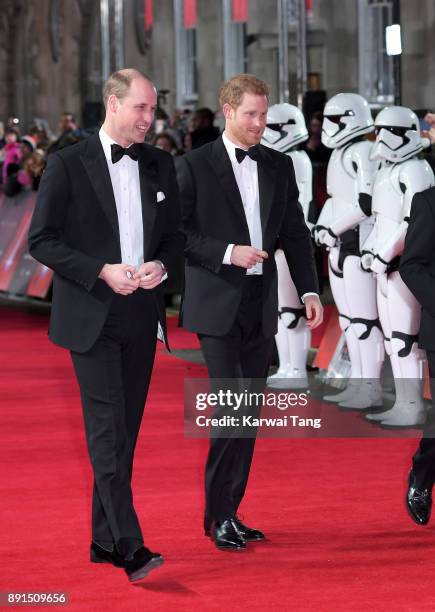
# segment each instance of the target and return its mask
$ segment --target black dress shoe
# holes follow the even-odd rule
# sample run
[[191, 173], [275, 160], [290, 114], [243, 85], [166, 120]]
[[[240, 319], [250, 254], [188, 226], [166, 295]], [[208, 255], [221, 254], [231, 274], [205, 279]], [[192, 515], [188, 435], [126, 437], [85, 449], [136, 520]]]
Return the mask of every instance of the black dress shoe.
[[157, 568], [162, 565], [164, 561], [163, 556], [159, 553], [153, 553], [147, 547], [142, 547], [134, 553], [133, 560], [125, 559], [125, 571], [130, 582], [138, 581], [148, 575], [152, 570]]
[[108, 563], [113, 565], [116, 567], [125, 567], [125, 559], [117, 551], [115, 547], [112, 551], [108, 551], [92, 541], [90, 549], [90, 561], [94, 563]]
[[246, 549], [246, 542], [238, 532], [235, 527], [234, 523], [232, 519], [227, 519], [220, 523], [215, 523], [212, 527], [212, 537], [217, 548], [221, 550], [230, 551], [241, 551]]
[[406, 499], [406, 505], [408, 512], [413, 520], [420, 525], [426, 525], [429, 521], [431, 515], [432, 501], [432, 488], [420, 488], [416, 486], [416, 475], [412, 469], [409, 475], [409, 484]]
[[243, 524], [241, 520], [236, 517], [232, 519], [232, 521], [236, 529], [239, 534], [244, 540], [248, 542], [253, 541], [260, 541], [265, 539], [265, 535], [260, 531], [256, 529], [250, 528]]

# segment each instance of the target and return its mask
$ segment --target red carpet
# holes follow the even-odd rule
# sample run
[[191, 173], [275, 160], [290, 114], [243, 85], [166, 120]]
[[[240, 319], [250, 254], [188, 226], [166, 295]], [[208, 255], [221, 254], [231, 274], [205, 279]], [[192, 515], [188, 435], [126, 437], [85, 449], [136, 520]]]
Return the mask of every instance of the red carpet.
[[166, 564], [137, 586], [130, 585], [121, 569], [88, 563], [91, 474], [85, 447], [78, 393], [67, 352], [52, 346], [46, 338], [47, 317], [4, 308], [0, 311], [1, 511], [0, 592], [69, 592], [70, 610], [160, 610], [169, 611], [248, 610], [395, 611], [435, 609], [432, 579], [435, 574], [435, 525], [424, 528], [414, 525], [404, 511], [405, 478], [415, 439], [308, 440], [259, 440], [243, 514], [249, 523], [264, 529], [270, 540], [250, 547], [246, 553], [230, 554], [216, 551], [201, 532], [202, 473], [207, 441], [183, 439], [182, 378], [202, 374], [203, 370], [166, 354], [161, 348], [136, 454], [135, 475], [135, 501], [148, 546], [165, 554]]

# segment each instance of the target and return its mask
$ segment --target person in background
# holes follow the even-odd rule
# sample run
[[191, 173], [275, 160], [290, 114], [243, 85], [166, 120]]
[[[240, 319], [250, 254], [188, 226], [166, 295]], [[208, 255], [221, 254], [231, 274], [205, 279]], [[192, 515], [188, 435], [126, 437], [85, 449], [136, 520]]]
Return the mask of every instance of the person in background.
[[430, 125], [428, 126], [430, 126], [428, 130], [422, 130], [421, 134], [422, 134], [423, 137], [428, 137], [432, 145], [435, 144], [435, 113], [427, 113], [424, 117], [424, 121]]
[[35, 143], [37, 151], [38, 149], [42, 153], [48, 150], [50, 144], [48, 136], [46, 129], [39, 127], [35, 125], [31, 127], [28, 133], [32, 138]]
[[0, 121], [0, 150], [3, 149], [4, 145], [6, 144], [5, 137], [4, 125], [2, 121]]
[[36, 140], [29, 134], [22, 137], [21, 141], [22, 161], [21, 167], [17, 174], [17, 180], [23, 188], [30, 188], [36, 191], [38, 189], [43, 170], [45, 166], [44, 156], [41, 150], [36, 148]]
[[323, 116], [321, 112], [315, 112], [311, 117], [308, 124], [309, 138], [304, 145], [303, 148], [313, 164], [319, 163], [324, 164], [328, 162], [331, 152], [328, 148], [324, 146], [321, 140]]
[[196, 110], [193, 114], [191, 125], [192, 129], [190, 133], [191, 137], [191, 148], [194, 149], [198, 148], [209, 142], [216, 140], [220, 133], [218, 128], [213, 125], [214, 119], [214, 114], [208, 107], [204, 107]]
[[176, 110], [168, 115], [168, 122], [167, 126], [164, 131], [172, 137], [176, 143], [177, 149], [181, 151], [183, 148], [183, 144], [184, 128], [186, 115], [186, 111], [182, 110]]
[[176, 155], [180, 154], [175, 141], [171, 135], [165, 132], [161, 132], [155, 136], [153, 144], [157, 147], [165, 151], [166, 151], [172, 155]]
[[34, 191], [38, 190], [40, 181], [45, 167], [45, 159], [38, 148], [23, 162], [23, 172], [25, 172], [27, 176], [27, 185], [33, 189]]
[[56, 141], [51, 144], [48, 150], [48, 153], [52, 153], [77, 143], [81, 139], [80, 132], [75, 119], [73, 115], [68, 112], [63, 112], [60, 118], [59, 125], [60, 134]]
[[11, 172], [11, 169], [15, 170], [20, 164], [22, 159], [22, 155], [20, 143], [18, 142], [19, 136], [18, 131], [14, 128], [7, 128], [5, 134], [4, 159], [2, 169], [2, 181], [4, 185], [7, 181], [8, 177]]

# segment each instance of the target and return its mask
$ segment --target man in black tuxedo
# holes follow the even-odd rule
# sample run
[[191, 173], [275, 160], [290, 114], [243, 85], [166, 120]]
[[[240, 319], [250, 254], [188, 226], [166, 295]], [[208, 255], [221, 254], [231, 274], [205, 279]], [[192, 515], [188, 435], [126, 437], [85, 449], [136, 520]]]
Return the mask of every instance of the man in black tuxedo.
[[[182, 157], [177, 171], [180, 189], [184, 233], [186, 237], [185, 289], [181, 315], [183, 327], [199, 335], [202, 350], [211, 379], [265, 379], [270, 365], [272, 345], [278, 319], [277, 272], [273, 255], [278, 239], [284, 250], [293, 279], [306, 306], [308, 324], [312, 329], [322, 321], [322, 308], [317, 293], [317, 281], [310, 237], [298, 199], [298, 193], [291, 158], [259, 144], [266, 125], [268, 98], [267, 84], [252, 75], [237, 75], [222, 86], [220, 93], [220, 103], [226, 120], [224, 134], [216, 140]], [[206, 468], [206, 504], [204, 526], [207, 535], [212, 535], [217, 547], [224, 550], [243, 550], [247, 541], [264, 539], [262, 532], [245, 526], [236, 515], [245, 491], [256, 439], [233, 436], [212, 438]]]
[[426, 350], [429, 368], [431, 393], [433, 405], [427, 416], [422, 439], [414, 456], [412, 468], [410, 472], [406, 502], [410, 515], [417, 524], [426, 525], [430, 518], [432, 502], [432, 490], [435, 479], [435, 319], [435, 188], [433, 187], [415, 195], [413, 199], [407, 234], [399, 271], [403, 280], [422, 307], [419, 335], [419, 346]]
[[142, 417], [154, 360], [158, 323], [166, 336], [165, 314], [161, 283], [181, 256], [184, 239], [179, 230], [180, 217], [178, 191], [171, 155], [143, 143], [145, 135], [153, 120], [157, 99], [155, 87], [148, 77], [133, 69], [125, 69], [112, 74], [105, 85], [104, 96], [106, 119], [99, 133], [80, 143], [50, 155], [41, 183], [29, 235], [30, 253], [38, 260], [54, 270], [53, 295], [49, 336], [53, 342], [70, 350], [81, 394], [88, 447], [94, 474], [91, 561], [111, 563], [124, 568], [131, 581], [140, 579], [163, 562], [163, 556], [144, 547], [142, 534], [133, 504], [131, 484], [134, 451]]

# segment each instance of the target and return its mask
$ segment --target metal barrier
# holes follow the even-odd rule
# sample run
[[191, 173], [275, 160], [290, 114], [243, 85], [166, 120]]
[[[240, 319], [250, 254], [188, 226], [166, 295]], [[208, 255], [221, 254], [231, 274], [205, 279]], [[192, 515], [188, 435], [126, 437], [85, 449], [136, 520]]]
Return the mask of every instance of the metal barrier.
[[28, 252], [27, 236], [36, 201], [36, 192], [28, 191], [9, 198], [0, 192], [0, 296], [4, 299], [14, 299], [18, 296], [28, 298], [46, 299], [51, 286], [53, 273], [50, 269], [36, 261]]

